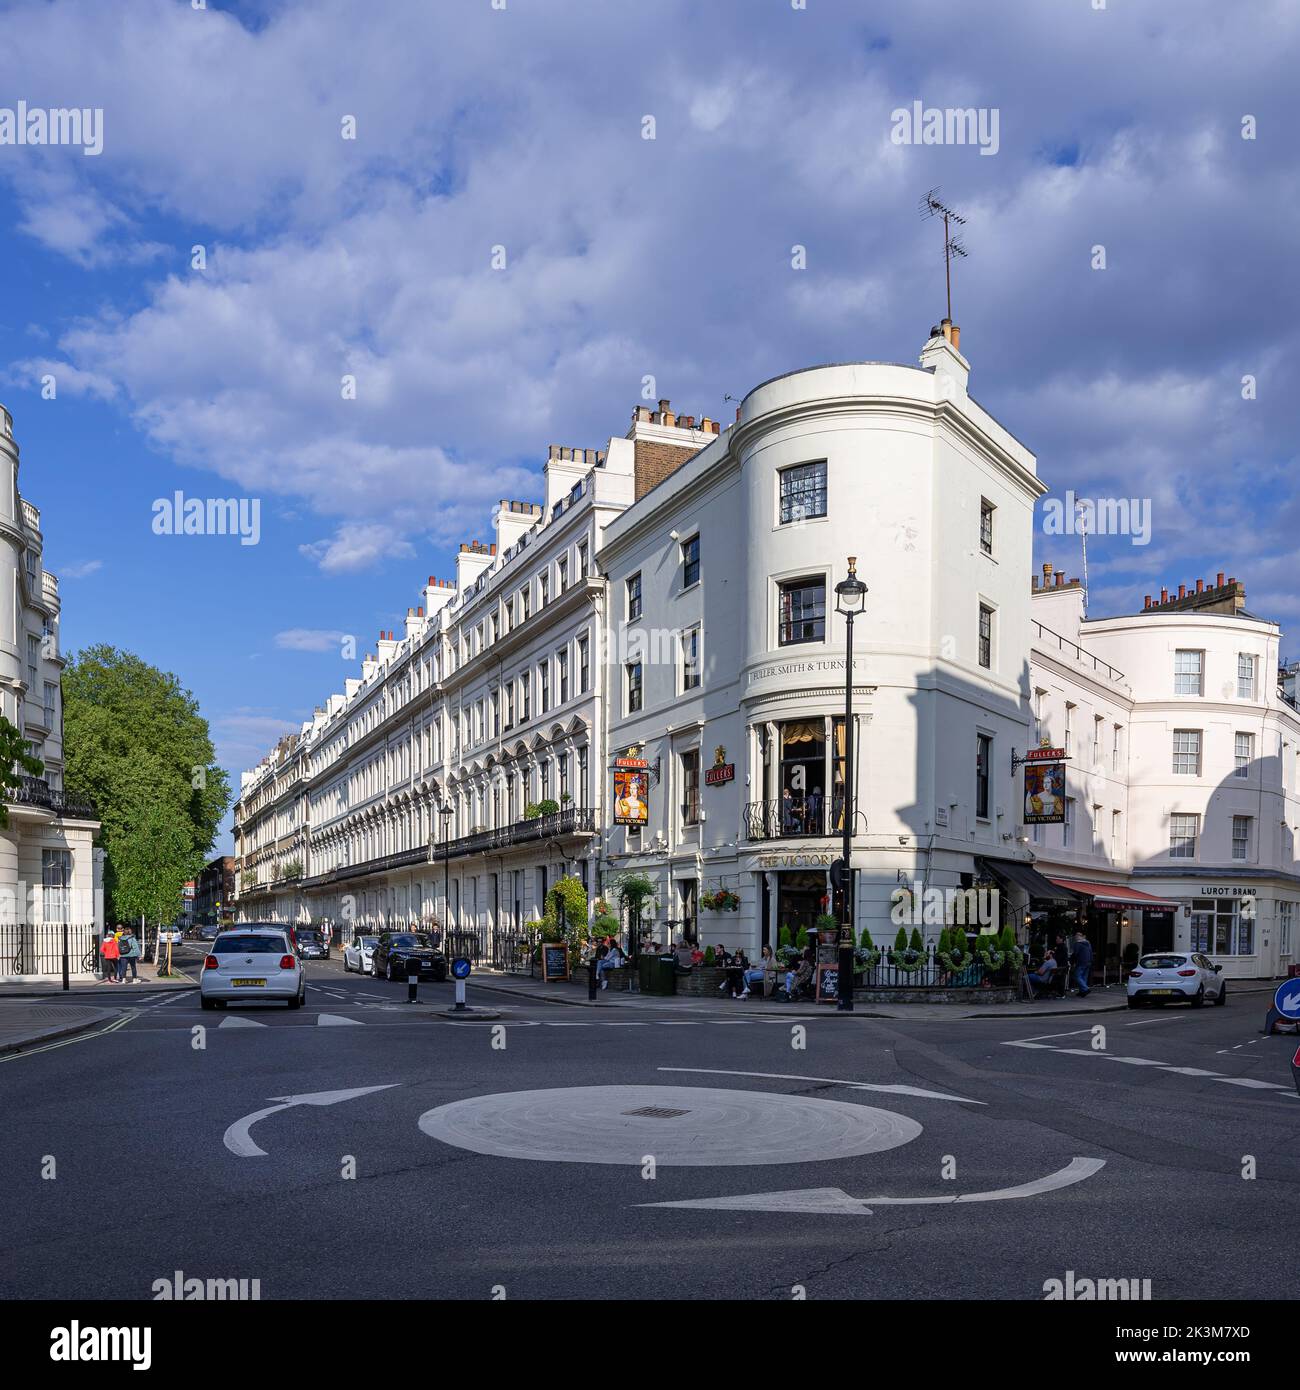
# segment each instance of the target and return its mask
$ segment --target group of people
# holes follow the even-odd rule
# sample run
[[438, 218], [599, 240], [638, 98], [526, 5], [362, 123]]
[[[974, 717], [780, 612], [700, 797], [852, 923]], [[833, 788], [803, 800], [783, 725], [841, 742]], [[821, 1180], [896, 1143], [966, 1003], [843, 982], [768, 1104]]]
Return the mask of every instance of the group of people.
[[1080, 998], [1086, 997], [1091, 991], [1090, 979], [1092, 962], [1092, 946], [1085, 933], [1080, 929], [1075, 932], [1072, 942], [1068, 944], [1064, 934], [1059, 932], [1050, 951], [1043, 943], [1040, 962], [1025, 973], [1031, 1000], [1046, 991], [1058, 976], [1058, 972], [1068, 971], [1067, 988], [1071, 985]]
[[130, 925], [106, 928], [99, 949], [103, 970], [101, 983], [126, 983], [128, 968], [130, 972], [130, 982], [137, 984], [140, 980], [137, 964], [142, 954], [140, 942]]

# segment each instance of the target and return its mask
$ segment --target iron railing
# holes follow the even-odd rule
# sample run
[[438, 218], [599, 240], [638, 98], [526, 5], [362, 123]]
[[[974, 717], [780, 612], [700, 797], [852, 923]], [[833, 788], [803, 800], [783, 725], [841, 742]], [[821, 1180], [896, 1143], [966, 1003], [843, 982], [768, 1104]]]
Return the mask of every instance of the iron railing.
[[67, 796], [62, 790], [52, 789], [44, 779], [25, 775], [20, 784], [6, 795], [6, 799], [10, 804], [30, 806], [50, 811], [59, 816], [67, 816], [78, 819], [98, 819], [95, 807], [89, 802]]
[[[856, 989], [896, 989], [901, 990], [971, 988], [982, 988], [986, 985], [1016, 985], [1018, 975], [1005, 963], [990, 971], [978, 957], [959, 969], [952, 969], [940, 959], [935, 946], [929, 946], [914, 954], [909, 951], [903, 957], [907, 964], [891, 965], [888, 950], [882, 949], [879, 964], [855, 971], [854, 982]], [[857, 953], [857, 963], [863, 964], [863, 953], [860, 949]], [[778, 962], [783, 972], [787, 967], [784, 957]]]
[[1062, 653], [1072, 653], [1075, 661], [1081, 664], [1088, 664], [1099, 674], [1104, 672], [1111, 681], [1120, 682], [1124, 680], [1124, 673], [1066, 638], [1036, 621], [1032, 621], [1032, 625], [1035, 630], [1039, 640], [1047, 644], [1053, 642]]
[[[0, 923], [0, 978], [20, 976], [55, 976], [63, 972], [65, 924], [59, 923]], [[94, 924], [67, 924], [67, 954], [70, 973], [94, 972], [98, 965], [98, 943], [97, 930]]]
[[844, 800], [841, 794], [826, 798], [813, 793], [747, 803], [744, 809], [744, 823], [746, 838], [752, 841], [798, 838], [829, 837], [843, 833]]

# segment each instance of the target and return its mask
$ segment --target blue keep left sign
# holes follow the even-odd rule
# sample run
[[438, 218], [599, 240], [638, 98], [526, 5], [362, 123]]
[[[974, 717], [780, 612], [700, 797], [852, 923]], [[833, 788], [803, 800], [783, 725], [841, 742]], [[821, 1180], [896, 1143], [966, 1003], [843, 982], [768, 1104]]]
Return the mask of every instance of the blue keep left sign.
[[1283, 981], [1275, 991], [1274, 1007], [1283, 1018], [1300, 1021], [1300, 976]]
[[[453, 960], [451, 966], [451, 971], [454, 978], [459, 979], [465, 979], [471, 974], [471, 962], [468, 958], [458, 957]], [[1300, 978], [1295, 982], [1300, 985]]]

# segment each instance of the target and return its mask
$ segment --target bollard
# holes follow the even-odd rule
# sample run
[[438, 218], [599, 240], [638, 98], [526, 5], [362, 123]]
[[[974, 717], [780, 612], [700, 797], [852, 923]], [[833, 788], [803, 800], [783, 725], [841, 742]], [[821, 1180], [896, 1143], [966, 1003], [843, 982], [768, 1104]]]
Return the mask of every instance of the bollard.
[[596, 960], [594, 953], [588, 964], [588, 997], [589, 1001], [593, 1001], [597, 1000], [597, 983]]
[[854, 1009], [853, 997], [854, 985], [853, 977], [854, 953], [852, 944], [841, 944], [838, 954], [837, 993], [837, 1011], [848, 1012]]
[[419, 964], [418, 960], [411, 958], [406, 963], [407, 981], [408, 991], [407, 1002], [413, 1004], [418, 1002]]
[[70, 990], [69, 968], [69, 928], [66, 922], [62, 925], [62, 991]]

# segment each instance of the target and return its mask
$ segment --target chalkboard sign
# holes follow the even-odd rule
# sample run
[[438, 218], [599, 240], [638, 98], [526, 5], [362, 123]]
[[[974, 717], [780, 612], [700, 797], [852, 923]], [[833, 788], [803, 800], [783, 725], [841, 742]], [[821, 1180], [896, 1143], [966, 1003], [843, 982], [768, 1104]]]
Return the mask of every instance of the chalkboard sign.
[[565, 980], [569, 979], [568, 955], [567, 946], [563, 943], [543, 943], [542, 950], [543, 980], [547, 981], [556, 980]]
[[816, 1002], [820, 1003], [837, 1001], [838, 997], [838, 978], [839, 972], [838, 965], [821, 964], [817, 967], [816, 980]]

